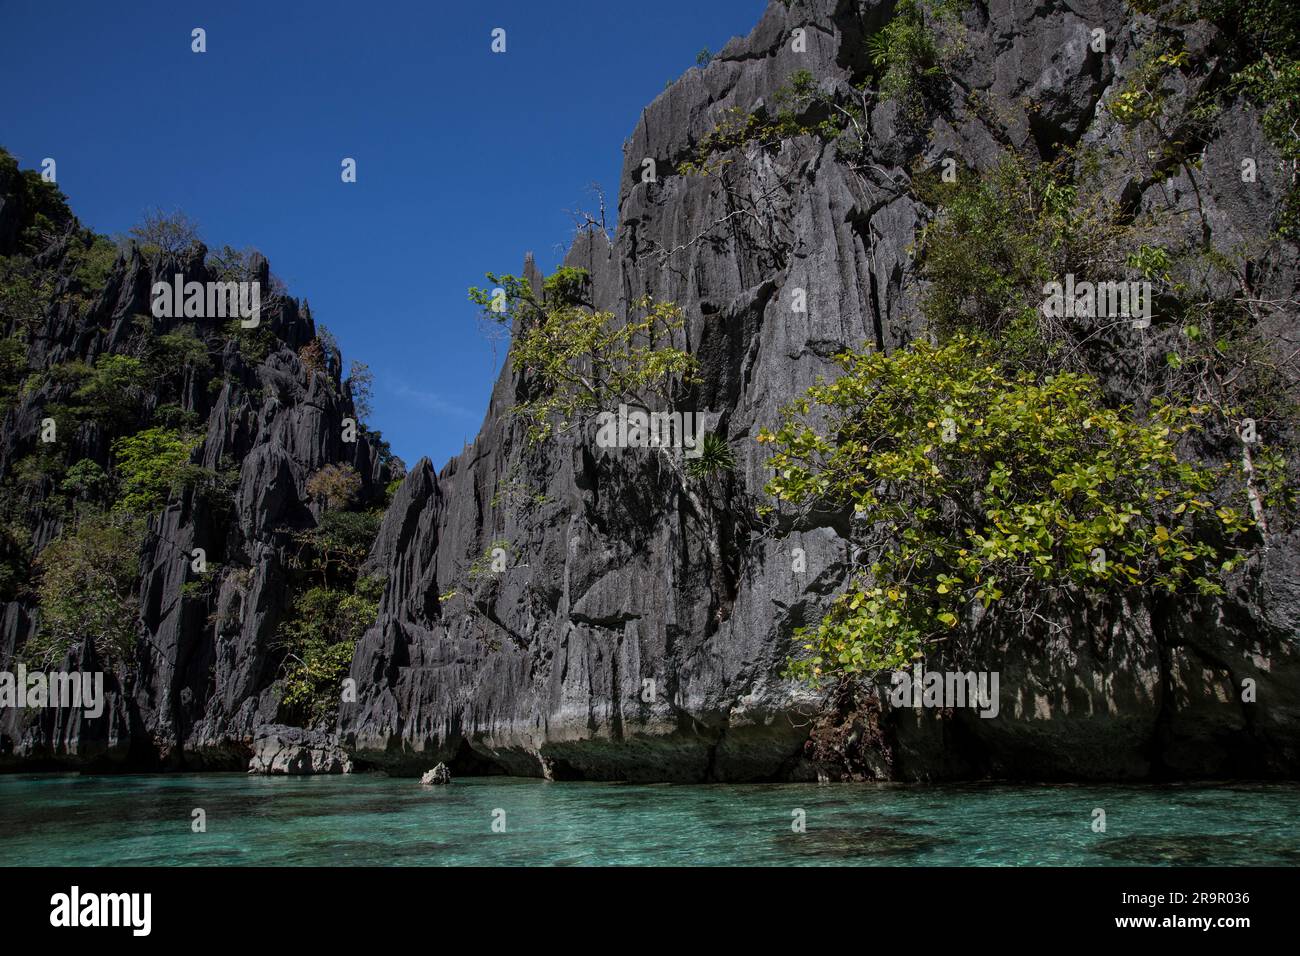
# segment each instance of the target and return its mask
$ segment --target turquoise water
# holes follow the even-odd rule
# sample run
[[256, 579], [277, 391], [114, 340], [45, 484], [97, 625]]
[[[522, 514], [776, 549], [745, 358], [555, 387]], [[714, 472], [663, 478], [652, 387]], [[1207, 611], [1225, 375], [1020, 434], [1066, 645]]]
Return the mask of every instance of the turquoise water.
[[[0, 865], [403, 865], [638, 864], [685, 865], [953, 865], [1300, 864], [1300, 788], [1282, 784], [1145, 787], [1044, 786], [765, 785], [643, 785], [560, 783], [508, 778], [462, 778], [449, 787], [423, 788], [414, 780], [371, 775], [301, 778], [210, 774], [143, 776], [24, 775], [0, 777]], [[1093, 808], [1106, 811], [1106, 833], [1092, 832]], [[196, 807], [206, 811], [206, 832], [194, 833], [191, 826]], [[806, 833], [792, 832], [795, 810], [805, 811]], [[492, 832], [495, 810], [504, 810], [505, 833]]]

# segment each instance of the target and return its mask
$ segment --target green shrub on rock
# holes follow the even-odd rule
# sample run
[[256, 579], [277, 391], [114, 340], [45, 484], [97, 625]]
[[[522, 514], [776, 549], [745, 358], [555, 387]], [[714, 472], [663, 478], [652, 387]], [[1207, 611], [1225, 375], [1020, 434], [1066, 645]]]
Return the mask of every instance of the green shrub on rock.
[[139, 515], [153, 514], [165, 505], [168, 497], [182, 485], [187, 475], [191, 455], [199, 439], [161, 427], [153, 427], [116, 440], [113, 445], [118, 482], [120, 490], [116, 506], [119, 511]]
[[136, 593], [143, 528], [138, 520], [120, 515], [97, 515], [84, 518], [71, 533], [66, 532], [43, 550], [35, 562], [39, 577], [37, 589], [40, 611], [38, 632], [23, 649], [29, 661], [45, 666], [56, 664], [72, 649], [87, 639], [94, 644], [100, 661], [112, 666], [119, 664], [129, 655], [137, 637], [138, 611]]
[[1049, 617], [1053, 601], [1075, 592], [1136, 589], [1150, 593], [1221, 593], [1220, 577], [1238, 563], [1254, 529], [1236, 468], [1195, 465], [1179, 451], [1179, 438], [1195, 429], [1200, 408], [1157, 404], [1146, 417], [1104, 405], [1097, 382], [1085, 374], [1008, 371], [988, 340], [959, 333], [942, 347], [920, 342], [889, 355], [874, 351], [846, 353], [840, 358], [846, 374], [832, 382], [817, 384], [787, 410], [781, 428], [758, 437], [775, 448], [768, 492], [803, 517], [849, 515], [863, 567], [820, 624], [796, 633], [804, 647], [791, 669], [800, 678], [871, 674], [905, 666], [990, 610], [1022, 628]]

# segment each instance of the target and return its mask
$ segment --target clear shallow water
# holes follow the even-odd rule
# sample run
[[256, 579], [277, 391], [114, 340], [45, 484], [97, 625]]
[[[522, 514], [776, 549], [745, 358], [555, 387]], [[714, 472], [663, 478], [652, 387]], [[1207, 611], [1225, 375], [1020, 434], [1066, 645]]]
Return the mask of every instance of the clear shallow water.
[[[415, 780], [369, 775], [303, 778], [211, 774], [108, 777], [65, 775], [0, 776], [0, 865], [421, 865], [620, 864], [699, 865], [1016, 865], [1223, 865], [1300, 864], [1300, 788], [1290, 784], [1133, 787], [975, 785], [950, 787], [791, 784], [690, 786], [560, 783], [508, 778], [461, 778], [449, 787], [423, 788]], [[1107, 833], [1093, 833], [1090, 825], [1094, 807], [1107, 811]], [[191, 832], [192, 810], [202, 807], [207, 813], [207, 833]], [[793, 810], [806, 811], [807, 831], [796, 835], [791, 828]], [[492, 833], [493, 810], [505, 810], [506, 833]]]

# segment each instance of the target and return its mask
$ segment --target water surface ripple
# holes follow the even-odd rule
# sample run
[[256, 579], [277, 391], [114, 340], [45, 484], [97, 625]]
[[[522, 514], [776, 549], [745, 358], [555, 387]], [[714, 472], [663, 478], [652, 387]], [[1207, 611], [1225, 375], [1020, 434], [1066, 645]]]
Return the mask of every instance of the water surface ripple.
[[[1291, 783], [1158, 786], [965, 785], [951, 786], [763, 784], [661, 785], [549, 782], [508, 778], [461, 778], [449, 787], [424, 788], [415, 780], [374, 775], [294, 778], [215, 774], [148, 776], [0, 775], [0, 864], [6, 865], [715, 865], [1300, 865], [1300, 788]], [[206, 832], [194, 833], [191, 824], [196, 807], [206, 811]], [[1091, 830], [1095, 807], [1106, 811], [1106, 833]], [[797, 810], [805, 812], [806, 833], [792, 832]], [[492, 832], [495, 811], [504, 811], [505, 833]]]

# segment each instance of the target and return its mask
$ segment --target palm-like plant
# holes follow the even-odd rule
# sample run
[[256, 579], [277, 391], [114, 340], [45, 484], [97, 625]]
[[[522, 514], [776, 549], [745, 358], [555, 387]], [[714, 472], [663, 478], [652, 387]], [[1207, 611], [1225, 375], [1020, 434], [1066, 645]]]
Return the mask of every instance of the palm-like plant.
[[723, 437], [713, 432], [706, 432], [701, 439], [700, 454], [696, 457], [689, 459], [686, 466], [689, 476], [696, 480], [703, 480], [713, 475], [734, 471], [736, 463], [734, 452]]

